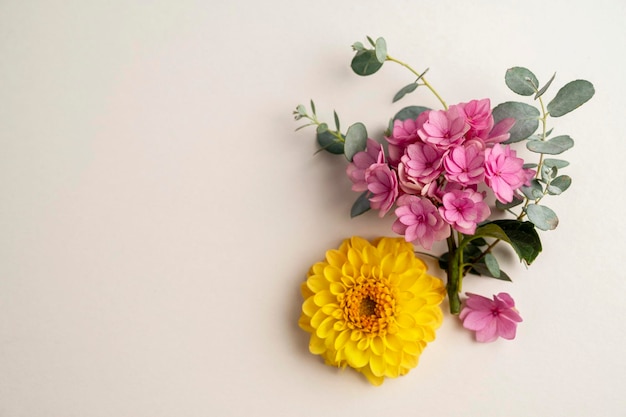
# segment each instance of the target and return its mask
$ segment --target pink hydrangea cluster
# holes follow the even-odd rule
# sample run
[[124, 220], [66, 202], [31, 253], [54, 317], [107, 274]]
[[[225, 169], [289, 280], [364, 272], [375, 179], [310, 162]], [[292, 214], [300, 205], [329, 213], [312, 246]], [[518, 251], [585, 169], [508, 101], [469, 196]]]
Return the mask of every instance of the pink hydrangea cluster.
[[465, 234], [474, 234], [477, 224], [489, 218], [490, 210], [484, 200], [485, 192], [478, 189], [482, 183], [492, 190], [498, 200], [504, 203], [511, 202], [521, 186], [528, 185], [535, 171], [523, 168], [524, 161], [509, 146], [500, 144], [509, 138], [509, 131], [515, 123], [515, 119], [505, 119], [495, 124], [489, 98], [451, 106], [446, 110], [430, 110], [420, 113], [417, 119], [395, 120], [391, 135], [385, 138], [388, 144], [386, 155], [383, 146], [368, 138], [366, 150], [356, 154], [346, 171], [353, 184], [352, 189], [356, 191], [368, 191], [371, 207], [378, 210], [381, 217], [391, 210], [395, 203], [395, 214], [397, 218], [393, 225], [393, 230], [425, 248], [430, 250], [433, 243], [451, 236], [451, 228]]

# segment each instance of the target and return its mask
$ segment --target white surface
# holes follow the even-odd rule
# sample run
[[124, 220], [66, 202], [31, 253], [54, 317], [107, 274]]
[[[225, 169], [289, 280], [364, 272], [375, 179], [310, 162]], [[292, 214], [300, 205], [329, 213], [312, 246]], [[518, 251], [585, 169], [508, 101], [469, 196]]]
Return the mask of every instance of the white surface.
[[[624, 6], [623, 0], [494, 2], [488, 1], [312, 1], [30, 1], [0, 2], [0, 402], [0, 416], [318, 416], [323, 415], [616, 416], [625, 414], [625, 274], [623, 264], [625, 155]], [[516, 341], [477, 345], [450, 315], [412, 373], [375, 389], [356, 373], [335, 371], [307, 352], [307, 335], [296, 327], [300, 304], [298, 287], [310, 265], [347, 235], [391, 235], [389, 218], [381, 222], [372, 214], [351, 221], [347, 214], [355, 194], [349, 191], [342, 162], [324, 154], [314, 157], [313, 130], [294, 133], [293, 107], [314, 97], [320, 113], [330, 119], [334, 107], [346, 125], [363, 120], [373, 133], [381, 133], [389, 116], [406, 104], [437, 105], [425, 89], [392, 106], [389, 98], [412, 77], [392, 65], [368, 79], [350, 73], [351, 43], [368, 35], [386, 37], [392, 55], [429, 70], [429, 80], [450, 103], [491, 96], [494, 103], [519, 99], [502, 83], [505, 69], [516, 64], [529, 67], [544, 81], [557, 70], [556, 86], [579, 77], [594, 82], [597, 94], [583, 109], [557, 120], [557, 130], [572, 135], [578, 145], [567, 155], [574, 186], [550, 204], [562, 219], [558, 231], [543, 234], [544, 252], [528, 271], [512, 260], [506, 265], [516, 284], [485, 280], [467, 281], [465, 289], [488, 294], [503, 290], [512, 293], [524, 318]]]

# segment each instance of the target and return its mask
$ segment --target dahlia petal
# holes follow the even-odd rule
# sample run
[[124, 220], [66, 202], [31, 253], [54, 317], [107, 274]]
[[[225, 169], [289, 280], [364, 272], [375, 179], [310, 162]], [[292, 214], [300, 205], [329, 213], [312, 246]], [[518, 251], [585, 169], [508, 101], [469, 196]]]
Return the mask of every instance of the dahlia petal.
[[[387, 374], [387, 376], [393, 377], [398, 375], [397, 368], [401, 361], [401, 352], [395, 352], [389, 349], [384, 351], [383, 357], [388, 366], [387, 367], [387, 372], [391, 372], [391, 374]], [[395, 367], [395, 373], [393, 370]]]
[[334, 344], [334, 348], [337, 350], [343, 349], [346, 344], [350, 338], [350, 336], [351, 330], [342, 330], [338, 335], [335, 340]]
[[316, 334], [321, 338], [326, 339], [329, 335], [330, 333], [334, 331], [333, 327], [335, 320], [333, 317], [330, 317], [326, 316], [326, 317], [319, 325], [316, 330]]
[[381, 377], [385, 375], [386, 367], [385, 361], [384, 360], [382, 356], [375, 355], [371, 355], [369, 360], [370, 368], [373, 374], [378, 377]]
[[375, 336], [371, 339], [370, 343], [370, 347], [373, 353], [376, 355], [380, 356], [384, 354], [385, 350], [385, 345], [381, 337], [379, 336]]
[[326, 252], [326, 259], [329, 264], [338, 268], [342, 268], [341, 267], [346, 261], [346, 257], [344, 254], [337, 250], [330, 250]]
[[309, 289], [315, 293], [326, 289], [329, 289], [329, 281], [322, 276], [318, 275], [311, 275], [307, 281], [307, 285]]
[[359, 370], [367, 379], [372, 385], [376, 386], [380, 386], [384, 381], [384, 377], [382, 376], [375, 376], [369, 368], [370, 367], [365, 367]]
[[409, 314], [404, 314], [400, 313], [396, 315], [396, 322], [400, 327], [407, 328], [412, 328], [415, 326], [416, 322], [415, 318]]
[[311, 336], [309, 343], [309, 349], [312, 354], [316, 354], [318, 355], [322, 354], [326, 352], [326, 348], [324, 340], [318, 337], [317, 337], [315, 333], [314, 332]]
[[344, 350], [348, 364], [354, 368], [361, 368], [367, 365], [369, 361], [369, 351], [362, 351], [357, 348], [357, 344], [352, 340], [345, 344]]
[[389, 350], [397, 352], [401, 352], [402, 350], [403, 341], [393, 334], [387, 334], [384, 338], [385, 345], [388, 349]]
[[337, 300], [336, 296], [331, 293], [331, 292], [327, 290], [325, 290], [318, 292], [313, 298], [313, 299], [316, 305], [321, 307], [325, 305], [326, 304], [332, 303], [336, 303], [338, 301]]
[[315, 314], [318, 309], [314, 301], [314, 297], [312, 296], [305, 300], [302, 306], [302, 311], [306, 316], [311, 317]]

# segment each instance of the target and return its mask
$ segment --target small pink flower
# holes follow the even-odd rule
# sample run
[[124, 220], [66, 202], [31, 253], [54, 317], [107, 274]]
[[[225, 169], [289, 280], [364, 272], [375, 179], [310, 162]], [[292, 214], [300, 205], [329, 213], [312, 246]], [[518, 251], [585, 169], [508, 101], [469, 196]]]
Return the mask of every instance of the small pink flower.
[[428, 250], [432, 248], [433, 242], [442, 240], [450, 236], [450, 228], [441, 217], [433, 203], [427, 199], [423, 199], [413, 195], [405, 194], [399, 198], [397, 202], [398, 206], [395, 211], [397, 219], [391, 227], [394, 232], [405, 236], [405, 240], [409, 242], [415, 242]]
[[463, 326], [468, 329], [476, 332], [476, 340], [479, 342], [490, 342], [494, 341], [499, 337], [510, 340], [515, 339], [517, 323], [523, 320], [515, 308], [515, 304], [513, 298], [507, 293], [500, 293], [494, 296], [493, 300], [476, 294], [467, 293], [468, 298], [459, 316], [463, 322]]
[[415, 119], [395, 120], [391, 137], [385, 137], [389, 145], [388, 148], [389, 162], [393, 167], [397, 166], [408, 145], [421, 141], [418, 135], [417, 131], [424, 123], [427, 120], [429, 111], [424, 111]]
[[440, 149], [445, 150], [454, 145], [459, 144], [463, 141], [465, 133], [470, 129], [470, 125], [466, 121], [465, 117], [457, 107], [452, 107], [446, 111], [430, 111], [428, 114], [428, 119], [418, 131], [418, 135], [422, 138], [423, 141], [434, 145]]
[[459, 107], [465, 116], [467, 122], [470, 126], [471, 133], [470, 136], [477, 136], [482, 138], [484, 134], [489, 132], [492, 129], [494, 122], [491, 111], [490, 100], [488, 98], [480, 100], [473, 100], [467, 103], [460, 103], [459, 105], [450, 107]]
[[367, 142], [366, 150], [359, 152], [353, 156], [353, 160], [347, 167], [346, 172], [348, 176], [353, 183], [352, 188], [353, 191], [361, 192], [368, 189], [366, 180], [365, 179], [365, 172], [371, 165], [376, 163], [379, 154], [381, 150], [381, 145], [368, 137]]
[[517, 120], [513, 118], [505, 118], [498, 122], [491, 130], [485, 139], [484, 138], [485, 143], [490, 144], [500, 143], [505, 141], [509, 139], [510, 135], [509, 131], [513, 127]]
[[427, 184], [437, 178], [442, 173], [442, 169], [441, 165], [443, 152], [429, 144], [420, 142], [412, 144], [407, 147], [404, 154], [401, 159], [402, 164], [404, 165], [407, 176], [411, 177], [423, 184]]
[[367, 184], [367, 188], [373, 196], [369, 198], [371, 208], [379, 210], [379, 217], [383, 217], [392, 207], [399, 194], [397, 176], [384, 161], [384, 156], [381, 150], [376, 164], [371, 165], [365, 172], [365, 180]]
[[464, 185], [478, 184], [483, 181], [485, 172], [484, 165], [484, 152], [478, 144], [472, 143], [473, 144], [454, 147], [443, 160], [443, 164], [446, 172], [445, 176], [450, 181], [457, 182]]
[[485, 152], [485, 181], [489, 187], [493, 190], [498, 200], [504, 203], [512, 202], [514, 192], [528, 181], [528, 174], [523, 168], [524, 160], [516, 157], [516, 152], [507, 145], [503, 147], [499, 144], [495, 144], [493, 148], [488, 148]]
[[445, 194], [442, 199], [443, 206], [439, 207], [439, 211], [444, 220], [450, 224], [455, 229], [464, 234], [474, 234], [476, 228], [478, 223], [486, 219], [490, 213], [490, 209], [483, 201], [483, 195], [471, 189], [453, 190]]

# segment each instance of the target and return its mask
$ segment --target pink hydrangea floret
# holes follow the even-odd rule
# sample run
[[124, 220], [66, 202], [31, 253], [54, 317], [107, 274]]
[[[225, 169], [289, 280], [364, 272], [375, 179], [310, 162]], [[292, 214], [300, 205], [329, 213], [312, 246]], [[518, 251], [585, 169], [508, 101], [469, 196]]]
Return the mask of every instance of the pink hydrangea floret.
[[418, 131], [418, 134], [423, 141], [431, 144], [444, 151], [454, 145], [462, 143], [465, 133], [470, 129], [470, 125], [466, 121], [465, 116], [461, 114], [459, 109], [454, 106], [447, 110], [431, 111], [428, 112], [428, 118]]
[[468, 329], [476, 332], [475, 334], [477, 342], [490, 342], [494, 341], [499, 337], [509, 340], [515, 339], [517, 324], [523, 320], [515, 308], [515, 303], [512, 297], [507, 293], [502, 293], [493, 296], [493, 300], [476, 294], [467, 293], [468, 298], [465, 303], [459, 317], [463, 322], [463, 326]]
[[412, 144], [407, 147], [404, 154], [400, 160], [403, 165], [407, 176], [413, 178], [417, 181], [423, 184], [429, 183], [438, 177], [442, 172], [442, 160], [443, 152], [428, 144], [421, 142]]
[[361, 192], [368, 189], [367, 183], [365, 179], [365, 173], [368, 168], [377, 162], [377, 159], [381, 150], [381, 145], [377, 142], [368, 138], [365, 151], [362, 151], [355, 154], [351, 163], [347, 167], [346, 172], [353, 184], [351, 189], [354, 191]]
[[483, 202], [483, 194], [470, 189], [463, 190], [453, 190], [445, 194], [442, 199], [443, 206], [439, 207], [439, 211], [443, 219], [448, 223], [456, 230], [465, 234], [474, 234], [477, 224], [485, 220], [490, 214], [490, 210], [487, 204]]
[[478, 184], [484, 180], [485, 169], [484, 168], [484, 151], [476, 144], [469, 144], [471, 145], [456, 146], [447, 154], [443, 161], [443, 164], [446, 172], [445, 176], [450, 181], [457, 182], [464, 185], [471, 185]]
[[384, 155], [381, 149], [377, 163], [370, 166], [365, 173], [365, 178], [367, 185], [367, 190], [372, 194], [369, 199], [371, 208], [379, 210], [379, 217], [383, 217], [391, 208], [398, 197], [399, 193], [397, 176], [384, 161]]
[[431, 249], [434, 242], [442, 240], [450, 236], [451, 231], [449, 226], [441, 217], [435, 206], [430, 200], [411, 195], [405, 194], [398, 199], [397, 204], [398, 206], [395, 211], [397, 218], [391, 228], [394, 232], [405, 236], [405, 241], [417, 243], [426, 249]]
[[504, 203], [512, 202], [515, 191], [528, 182], [528, 172], [523, 167], [524, 161], [516, 156], [516, 152], [511, 149], [509, 145], [504, 146], [496, 144], [491, 148], [486, 149], [485, 154], [485, 182], [494, 192], [498, 200]]

